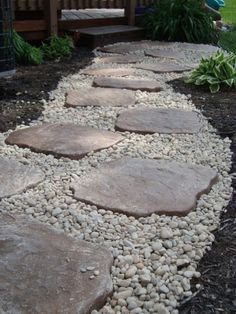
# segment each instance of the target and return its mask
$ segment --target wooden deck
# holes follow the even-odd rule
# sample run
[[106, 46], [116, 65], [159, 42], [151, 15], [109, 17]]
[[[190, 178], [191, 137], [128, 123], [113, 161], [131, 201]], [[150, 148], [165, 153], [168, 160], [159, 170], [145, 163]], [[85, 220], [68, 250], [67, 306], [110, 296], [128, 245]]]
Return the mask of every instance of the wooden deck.
[[61, 20], [80, 20], [95, 19], [114, 18], [119, 17], [123, 17], [125, 16], [124, 9], [82, 9], [80, 10], [62, 10], [62, 13]]

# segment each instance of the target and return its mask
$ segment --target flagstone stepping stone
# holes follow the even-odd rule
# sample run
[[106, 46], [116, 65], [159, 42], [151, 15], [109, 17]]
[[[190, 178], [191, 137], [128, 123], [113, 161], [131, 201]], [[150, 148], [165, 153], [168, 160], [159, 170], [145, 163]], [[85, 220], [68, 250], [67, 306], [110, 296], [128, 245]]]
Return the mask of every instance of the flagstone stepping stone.
[[113, 55], [115, 56], [110, 56], [102, 57], [98, 59], [98, 62], [105, 63], [105, 64], [110, 63], [125, 64], [141, 62], [143, 59], [143, 57], [139, 57], [134, 55]]
[[122, 131], [126, 131], [144, 134], [150, 133], [179, 134], [185, 134], [183, 133], [191, 134], [198, 133], [200, 130], [202, 125], [201, 125], [198, 113], [191, 111], [187, 111], [176, 109], [139, 108], [141, 109], [133, 109], [122, 111], [118, 117], [115, 126], [116, 130]]
[[123, 140], [123, 136], [112, 132], [97, 129], [89, 127], [81, 126], [69, 123], [61, 124], [57, 124], [45, 123], [45, 124], [18, 130], [11, 133], [6, 140], [6, 143], [12, 145], [17, 145], [20, 147], [29, 148], [33, 151], [47, 154], [51, 154], [57, 157], [64, 156], [73, 159], [80, 159], [88, 153], [93, 151], [97, 151], [111, 146]]
[[149, 56], [157, 58], [164, 58], [177, 59], [183, 59], [185, 58], [185, 54], [182, 52], [175, 51], [173, 50], [168, 50], [154, 49], [152, 50], [146, 50], [145, 53], [146, 56]]
[[89, 204], [93, 204], [101, 208], [138, 217], [151, 215], [153, 213], [171, 215], [185, 215], [195, 208], [196, 202], [200, 195], [209, 191], [212, 186], [217, 180], [217, 175], [216, 171], [206, 167], [187, 164], [180, 164], [174, 161], [160, 160], [140, 159], [125, 157], [125, 158], [107, 163], [83, 177], [73, 184], [71, 188], [74, 192], [74, 196], [76, 199]]
[[95, 106], [114, 107], [126, 107], [130, 105], [135, 105], [135, 94], [133, 91], [125, 90], [123, 91], [118, 89], [108, 88], [96, 88], [90, 87], [92, 88], [82, 88], [74, 90], [69, 91], [67, 95], [66, 102], [66, 106], [71, 107]]
[[[21, 216], [13, 216], [0, 214], [0, 276], [1, 280], [0, 285], [1, 292], [0, 305], [0, 309], [4, 309], [3, 313], [22, 313], [49, 314], [56, 313], [60, 314], [67, 313], [87, 314], [91, 313], [94, 309], [99, 310], [104, 304], [107, 298], [112, 292], [112, 283], [110, 275], [110, 270], [112, 265], [113, 259], [109, 251], [102, 246], [83, 241], [77, 241], [52, 228]], [[93, 271], [81, 272], [83, 266], [85, 270], [93, 268], [99, 274], [92, 279]]]
[[0, 199], [14, 195], [23, 192], [28, 188], [34, 187], [38, 184], [43, 181], [44, 177], [44, 173], [40, 169], [27, 165], [21, 163], [14, 160], [11, 160], [6, 158], [0, 157]]
[[200, 51], [210, 53], [216, 53], [220, 48], [221, 47], [208, 45], [200, 44], [185, 43], [181, 43], [180, 48], [184, 49], [185, 50]]
[[152, 92], [158, 92], [162, 90], [158, 82], [154, 81], [138, 79], [132, 80], [134, 79], [116, 78], [109, 78], [103, 77], [105, 78], [98, 77], [100, 78], [95, 78], [93, 82], [93, 86], [97, 87], [112, 88], [123, 89], [134, 90], [138, 90]]
[[98, 68], [94, 69], [87, 69], [80, 73], [83, 74], [93, 76], [116, 76], [120, 77], [133, 75], [135, 73], [135, 69], [130, 68], [124, 69], [126, 68]]
[[189, 71], [193, 69], [195, 67], [192, 65], [182, 65], [175, 63], [166, 63], [152, 64], [142, 63], [144, 64], [139, 64], [134, 66], [135, 68], [144, 70], [151, 71], [155, 73], [159, 73], [176, 72], [180, 72]]
[[158, 46], [164, 47], [172, 45], [173, 44], [169, 42], [151, 41], [142, 41], [138, 42], [131, 42], [128, 44], [124, 44], [109, 46], [100, 47], [99, 46], [98, 51], [109, 53], [123, 54], [127, 54], [131, 52], [139, 51], [145, 49], [154, 47], [158, 48]]

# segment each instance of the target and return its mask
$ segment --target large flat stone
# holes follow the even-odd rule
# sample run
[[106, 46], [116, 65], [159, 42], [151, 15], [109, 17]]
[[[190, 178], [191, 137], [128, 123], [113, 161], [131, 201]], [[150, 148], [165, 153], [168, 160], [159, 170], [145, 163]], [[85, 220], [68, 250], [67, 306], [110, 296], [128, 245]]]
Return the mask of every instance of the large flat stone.
[[40, 169], [27, 165], [25, 165], [19, 162], [1, 157], [0, 158], [0, 199], [6, 197], [23, 192], [28, 188], [34, 187], [44, 179], [44, 173]]
[[129, 68], [97, 68], [95, 69], [87, 69], [81, 72], [83, 74], [93, 76], [110, 76], [121, 77], [133, 75], [135, 71], [135, 69]]
[[180, 43], [180, 48], [185, 49], [183, 50], [200, 51], [207, 53], [216, 53], [220, 48], [217, 46], [208, 45], [202, 44], [184, 43]]
[[123, 89], [134, 90], [138, 90], [152, 92], [158, 92], [162, 90], [162, 89], [158, 83], [158, 82], [154, 81], [137, 79], [133, 80], [134, 79], [116, 78], [102, 78], [98, 77], [100, 78], [95, 78], [93, 82], [93, 86], [97, 87], [112, 88]]
[[[49, 227], [27, 219], [20, 216], [15, 217], [1, 214], [0, 217], [0, 288], [1, 292], [0, 303], [0, 313], [49, 314], [55, 313], [60, 314], [70, 313], [83, 314], [89, 314], [92, 310], [101, 308], [112, 291], [112, 284], [110, 276], [110, 270], [113, 260], [111, 255], [108, 250], [103, 247], [83, 241], [76, 241]], [[90, 278], [94, 271], [88, 271], [83, 273], [79, 270], [90, 266], [101, 273], [93, 279]]]
[[111, 146], [123, 140], [123, 136], [112, 132], [76, 125], [70, 123], [62, 124], [55, 124], [45, 123], [45, 124], [18, 130], [11, 133], [6, 140], [6, 143], [12, 145], [17, 145], [20, 147], [29, 148], [33, 151], [47, 154], [51, 154], [57, 157], [64, 156], [73, 159], [77, 159], [81, 158], [88, 153], [92, 151], [97, 151]]
[[66, 100], [66, 106], [71, 107], [97, 106], [112, 107], [126, 107], [130, 105], [135, 105], [135, 94], [133, 91], [125, 90], [123, 91], [118, 89], [110, 88], [96, 88], [90, 87], [92, 88], [81, 88], [76, 90], [72, 90], [68, 92]]
[[144, 59], [141, 57], [140, 57], [133, 55], [115, 55], [113, 56], [108, 56], [99, 58], [98, 61], [99, 62], [107, 64], [108, 63], [126, 64], [138, 63], [136, 62], [140, 62]]
[[151, 215], [153, 213], [171, 215], [185, 215], [195, 208], [196, 202], [200, 195], [209, 191], [211, 187], [217, 180], [217, 172], [207, 167], [197, 166], [185, 164], [180, 164], [173, 161], [159, 160], [136, 159], [127, 157], [122, 159], [110, 162], [105, 164], [99, 169], [92, 171], [83, 178], [76, 182], [72, 187], [75, 198], [86, 203], [94, 204], [98, 207], [138, 217]]
[[169, 42], [151, 41], [149, 41], [145, 40], [147, 41], [132, 42], [131, 42], [127, 44], [120, 44], [109, 46], [99, 47], [98, 50], [104, 52], [108, 53], [123, 54], [129, 54], [130, 52], [134, 52], [149, 48], [150, 49], [154, 47], [158, 48], [158, 46], [161, 47], [167, 47], [173, 44]]
[[152, 133], [183, 134], [185, 133], [190, 134], [197, 133], [201, 130], [201, 125], [198, 113], [190, 111], [186, 111], [177, 109], [167, 109], [145, 108], [139, 109], [133, 109], [122, 111], [117, 120], [115, 126], [117, 130], [134, 132], [143, 134]]
[[180, 52], [172, 50], [157, 49], [154, 49], [150, 50], [146, 50], [145, 53], [146, 56], [149, 56], [157, 58], [164, 58], [177, 59], [175, 60], [181, 59], [185, 59], [185, 56], [183, 52]]
[[144, 70], [151, 71], [155, 73], [161, 73], [174, 72], [178, 72], [180, 73], [185, 71], [189, 71], [193, 69], [195, 67], [192, 65], [182, 65], [175, 63], [160, 63], [156, 64], [150, 63], [142, 63], [144, 64], [139, 64], [134, 66], [135, 68]]

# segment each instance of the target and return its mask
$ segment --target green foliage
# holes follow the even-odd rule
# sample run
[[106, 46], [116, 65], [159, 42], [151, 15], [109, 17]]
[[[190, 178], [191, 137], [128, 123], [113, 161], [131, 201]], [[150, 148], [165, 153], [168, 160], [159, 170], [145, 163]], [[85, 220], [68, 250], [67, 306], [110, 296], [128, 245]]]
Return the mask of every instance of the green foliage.
[[236, 13], [235, 15], [236, 9], [236, 1], [234, 0], [225, 0], [225, 6], [220, 9], [220, 14], [221, 12], [222, 19], [224, 23], [232, 24], [236, 24]]
[[28, 43], [24, 41], [22, 37], [18, 35], [16, 31], [13, 31], [13, 43], [16, 61], [18, 64], [33, 65], [37, 65], [42, 64], [43, 60], [43, 55], [40, 49], [32, 46]]
[[230, 30], [225, 31], [221, 31], [220, 34], [219, 41], [219, 45], [224, 49], [230, 52], [232, 52], [236, 54], [236, 24], [229, 29]]
[[216, 41], [217, 34], [214, 28], [212, 19], [208, 13], [201, 8], [201, 1], [197, 0], [159, 0], [158, 4], [153, 7], [149, 12], [145, 14], [143, 20], [148, 36], [155, 40], [160, 40], [175, 41], [197, 43], [212, 43]]
[[236, 54], [225, 55], [222, 53], [218, 52], [209, 58], [201, 60], [200, 65], [196, 69], [192, 71], [189, 78], [184, 82], [188, 83], [192, 83], [196, 85], [207, 85], [212, 93], [215, 93], [219, 91], [221, 86], [224, 86], [230, 88], [236, 87]]
[[73, 43], [72, 39], [68, 36], [60, 37], [56, 36], [52, 36], [43, 43], [41, 48], [43, 52], [44, 58], [50, 60], [59, 59], [62, 57], [71, 55], [71, 54], [73, 47]]

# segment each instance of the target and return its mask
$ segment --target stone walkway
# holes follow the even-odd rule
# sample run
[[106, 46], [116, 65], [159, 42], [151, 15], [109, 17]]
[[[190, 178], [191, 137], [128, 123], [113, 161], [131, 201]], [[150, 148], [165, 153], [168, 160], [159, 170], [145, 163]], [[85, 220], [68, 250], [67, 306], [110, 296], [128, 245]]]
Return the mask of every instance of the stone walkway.
[[[1, 260], [9, 262], [0, 266], [0, 274], [4, 279], [3, 296], [0, 301], [0, 306], [6, 313], [15, 311], [27, 313], [71, 313], [136, 314], [140, 313], [177, 314], [178, 301], [191, 295], [190, 280], [201, 275], [196, 271], [197, 264], [214, 239], [212, 232], [217, 228], [222, 210], [227, 204], [231, 194], [229, 171], [231, 155], [229, 139], [222, 140], [193, 105], [190, 98], [174, 92], [167, 83], [168, 80], [184, 76], [201, 58], [215, 52], [215, 47], [180, 43], [163, 43], [144, 41], [139, 43], [123, 43], [98, 49], [93, 64], [79, 73], [66, 77], [59, 82], [57, 89], [51, 92], [49, 102], [44, 102], [45, 108], [42, 118], [26, 128], [21, 126], [0, 136], [2, 157], [0, 161], [1, 174], [0, 195], [1, 221], [0, 226]], [[35, 218], [39, 221], [32, 222], [29, 218]], [[29, 290], [34, 292], [29, 298]]]

